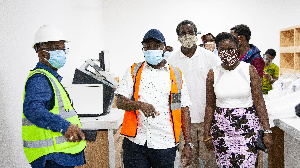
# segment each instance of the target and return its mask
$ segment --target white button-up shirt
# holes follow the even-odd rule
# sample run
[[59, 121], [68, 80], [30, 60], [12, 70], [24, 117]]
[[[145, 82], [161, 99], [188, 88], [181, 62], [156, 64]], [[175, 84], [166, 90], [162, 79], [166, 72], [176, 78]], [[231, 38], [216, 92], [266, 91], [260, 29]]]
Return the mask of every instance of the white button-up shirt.
[[168, 63], [175, 66], [179, 68], [185, 76], [186, 81], [188, 88], [189, 93], [192, 103], [190, 109], [191, 123], [197, 123], [204, 122], [205, 111], [206, 101], [206, 80], [209, 70], [218, 65], [222, 63], [219, 57], [210, 51], [205, 49], [201, 47], [197, 47], [197, 49], [193, 56], [190, 58], [186, 56], [179, 50], [172, 55], [167, 59]]
[[[155, 69], [150, 66], [146, 62], [144, 66], [142, 71], [140, 84], [139, 89], [139, 96], [138, 101], [145, 102], [153, 105], [156, 110], [160, 115], [154, 118], [150, 117], [145, 117], [142, 111], [139, 110], [138, 116], [138, 120], [137, 133], [135, 138], [129, 136], [128, 139], [135, 143], [140, 145], [144, 145], [147, 140], [147, 147], [155, 149], [165, 149], [175, 147], [175, 139], [173, 131], [173, 125], [169, 108], [169, 99], [171, 88], [169, 64], [167, 64], [160, 69]], [[134, 85], [131, 73], [131, 67], [126, 72], [119, 85], [115, 93], [123, 96], [127, 98], [131, 99], [133, 92], [133, 85]], [[191, 105], [190, 99], [188, 93], [184, 77], [182, 76], [183, 81], [181, 93], [181, 107], [187, 107]]]

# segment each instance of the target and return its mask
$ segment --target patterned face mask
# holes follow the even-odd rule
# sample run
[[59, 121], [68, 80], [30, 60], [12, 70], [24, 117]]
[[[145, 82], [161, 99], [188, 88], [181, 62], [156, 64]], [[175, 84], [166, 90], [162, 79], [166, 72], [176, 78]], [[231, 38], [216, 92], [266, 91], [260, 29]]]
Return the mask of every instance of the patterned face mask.
[[227, 66], [231, 66], [235, 64], [238, 60], [238, 54], [237, 49], [232, 49], [234, 50], [222, 50], [219, 52], [219, 56], [224, 64], [229, 65]]
[[178, 39], [178, 41], [183, 45], [181, 46], [188, 48], [192, 48], [195, 43], [196, 45], [196, 43], [198, 40], [196, 35], [193, 35], [187, 34], [183, 36], [179, 36]]

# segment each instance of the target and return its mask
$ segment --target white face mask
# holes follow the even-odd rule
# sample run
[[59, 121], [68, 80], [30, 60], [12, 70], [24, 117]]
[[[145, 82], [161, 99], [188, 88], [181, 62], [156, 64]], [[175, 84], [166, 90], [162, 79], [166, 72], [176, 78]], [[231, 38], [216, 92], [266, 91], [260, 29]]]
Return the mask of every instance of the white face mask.
[[187, 34], [183, 36], [179, 36], [178, 39], [180, 43], [181, 43], [183, 47], [190, 48], [191, 48], [195, 45], [198, 40], [196, 35], [193, 35]]
[[228, 66], [231, 66], [235, 64], [238, 60], [238, 54], [237, 49], [233, 49], [235, 50], [222, 50], [219, 52], [219, 56], [224, 64]]
[[213, 52], [215, 49], [215, 42], [206, 42], [204, 46], [205, 48], [205, 49], [209, 50]]

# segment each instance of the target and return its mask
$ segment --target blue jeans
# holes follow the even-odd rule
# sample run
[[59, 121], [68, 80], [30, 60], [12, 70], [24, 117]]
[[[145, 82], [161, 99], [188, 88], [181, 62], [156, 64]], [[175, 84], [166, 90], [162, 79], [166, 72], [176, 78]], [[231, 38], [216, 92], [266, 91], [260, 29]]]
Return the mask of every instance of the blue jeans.
[[174, 164], [176, 153], [177, 146], [172, 148], [164, 149], [156, 149], [148, 148], [146, 144], [144, 146], [136, 144], [132, 142], [128, 139], [124, 137], [123, 144], [123, 157], [124, 167], [127, 168], [151, 168], [149, 167], [156, 168], [174, 168]]

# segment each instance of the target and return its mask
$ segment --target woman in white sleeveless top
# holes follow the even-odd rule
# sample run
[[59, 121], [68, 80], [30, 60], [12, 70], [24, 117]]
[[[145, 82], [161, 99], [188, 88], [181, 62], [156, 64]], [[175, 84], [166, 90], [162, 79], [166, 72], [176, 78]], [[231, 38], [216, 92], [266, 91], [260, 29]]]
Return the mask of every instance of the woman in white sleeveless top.
[[205, 113], [205, 127], [204, 138], [203, 140], [209, 150], [214, 150], [218, 167], [255, 167], [255, 163], [257, 160], [258, 150], [255, 145], [255, 144], [261, 124], [265, 131], [264, 138], [264, 142], [267, 148], [269, 149], [272, 142], [270, 132], [269, 120], [261, 90], [261, 80], [255, 68], [250, 64], [238, 61], [238, 39], [229, 33], [222, 32], [216, 38], [216, 45], [218, 50], [219, 56], [222, 60], [222, 64], [210, 70], [207, 76], [206, 92], [207, 98]]

